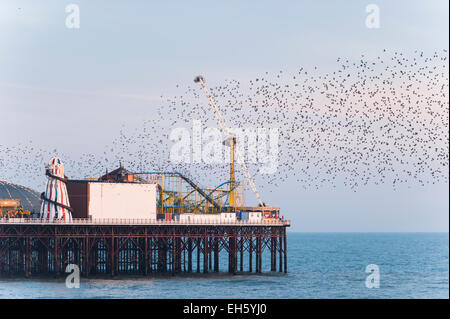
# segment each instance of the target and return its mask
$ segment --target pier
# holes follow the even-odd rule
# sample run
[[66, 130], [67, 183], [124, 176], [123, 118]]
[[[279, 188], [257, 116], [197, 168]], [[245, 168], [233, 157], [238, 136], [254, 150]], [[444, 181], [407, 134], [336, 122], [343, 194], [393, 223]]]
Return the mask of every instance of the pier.
[[[254, 223], [248, 221], [183, 223], [178, 221], [127, 219], [98, 220], [74, 219], [69, 221], [59, 220], [53, 221], [38, 219], [0, 218], [0, 276], [21, 276], [30, 277], [35, 275], [64, 276], [67, 265], [74, 264], [78, 266], [83, 277], [87, 277], [100, 274], [114, 276], [131, 274], [147, 276], [160, 274], [227, 272], [233, 274], [244, 272], [287, 272], [287, 245], [286, 228], [290, 226], [290, 222], [285, 220], [269, 221]], [[263, 260], [270, 260], [270, 265], [263, 264]]]

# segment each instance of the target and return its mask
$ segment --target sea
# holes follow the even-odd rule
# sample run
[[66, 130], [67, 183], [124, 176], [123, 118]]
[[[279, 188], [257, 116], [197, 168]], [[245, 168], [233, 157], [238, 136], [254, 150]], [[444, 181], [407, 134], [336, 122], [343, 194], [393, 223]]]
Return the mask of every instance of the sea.
[[223, 273], [155, 276], [151, 277], [138, 276], [130, 277], [81, 278], [79, 288], [67, 288], [64, 278], [0, 278], [0, 298], [177, 298], [209, 298], [213, 299], [226, 298], [246, 299], [285, 298], [293, 299], [340, 298], [362, 299], [371, 298], [449, 298], [449, 233], [301, 233], [287, 232], [288, 254], [288, 274], [269, 272], [270, 260], [263, 260], [264, 274], [245, 273], [232, 275], [225, 272], [227, 267], [225, 258], [221, 264]]

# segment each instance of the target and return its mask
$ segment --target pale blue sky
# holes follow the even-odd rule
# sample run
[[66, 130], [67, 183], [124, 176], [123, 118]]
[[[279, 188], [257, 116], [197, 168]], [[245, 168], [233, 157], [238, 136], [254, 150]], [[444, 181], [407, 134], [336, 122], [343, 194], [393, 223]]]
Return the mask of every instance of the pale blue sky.
[[[131, 128], [140, 125], [145, 118], [151, 118], [162, 95], [177, 94], [175, 84], [191, 84], [194, 74], [205, 74], [211, 86], [222, 83], [224, 78], [251, 79], [266, 71], [288, 70], [307, 65], [319, 65], [324, 71], [335, 62], [337, 57], [357, 58], [362, 54], [375, 54], [384, 48], [406, 51], [421, 50], [431, 52], [448, 48], [448, 0], [420, 1], [163, 1], [41, 1], [1, 0], [0, 8], [0, 116], [7, 120], [1, 120], [0, 144], [11, 146], [31, 140], [36, 146], [46, 149], [58, 148], [75, 155], [81, 152], [94, 152], [117, 136], [117, 127]], [[393, 191], [390, 185], [366, 188], [356, 193], [346, 189], [293, 192], [290, 183], [280, 186], [279, 192], [264, 194], [266, 201], [281, 206], [284, 216], [294, 221], [294, 231], [448, 231], [449, 212], [448, 185], [439, 185]], [[81, 16], [81, 29], [70, 30], [65, 27], [65, 6], [70, 3], [79, 4]], [[366, 7], [370, 2], [380, 6], [381, 29], [365, 28]], [[24, 175], [12, 181], [35, 187]], [[57, 135], [50, 142], [46, 137], [56, 131]], [[104, 118], [108, 118], [108, 125], [97, 124]], [[42, 124], [50, 120], [54, 123], [51, 127]]]

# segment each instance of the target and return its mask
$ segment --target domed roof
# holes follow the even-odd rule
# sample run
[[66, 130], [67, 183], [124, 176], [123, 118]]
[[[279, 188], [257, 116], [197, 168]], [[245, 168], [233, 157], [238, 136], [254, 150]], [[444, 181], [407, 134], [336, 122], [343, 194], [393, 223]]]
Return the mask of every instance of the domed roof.
[[16, 184], [11, 183], [4, 181], [0, 181], [0, 199], [19, 199], [21, 204], [24, 209], [33, 212], [39, 212], [40, 208], [41, 199], [40, 198], [40, 194], [36, 191], [26, 187]]

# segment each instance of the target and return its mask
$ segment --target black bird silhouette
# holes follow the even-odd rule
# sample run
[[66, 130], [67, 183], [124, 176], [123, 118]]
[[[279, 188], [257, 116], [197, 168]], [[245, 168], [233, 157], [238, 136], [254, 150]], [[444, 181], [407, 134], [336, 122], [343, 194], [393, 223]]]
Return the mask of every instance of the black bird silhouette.
[[[261, 163], [246, 162], [252, 174], [256, 177], [259, 187], [275, 191], [283, 182], [290, 180], [307, 189], [317, 189], [323, 186], [346, 187], [355, 190], [369, 184], [391, 184], [394, 189], [403, 184], [410, 186], [448, 182], [449, 145], [448, 54], [446, 49], [427, 56], [424, 52], [405, 53], [385, 50], [371, 60], [363, 55], [355, 61], [340, 57], [336, 59], [336, 68], [330, 72], [321, 72], [319, 67], [302, 67], [297, 70], [279, 71], [272, 75], [268, 71], [249, 81], [226, 80], [220, 85], [208, 88], [230, 128], [279, 128], [277, 171], [273, 174], [261, 174]], [[172, 143], [169, 139], [170, 128], [181, 127], [191, 128], [192, 120], [201, 120], [204, 127], [217, 125], [199, 85], [189, 84], [185, 86], [177, 84], [176, 88], [180, 93], [176, 96], [164, 97], [154, 116], [146, 120], [131, 133], [121, 128], [117, 137], [99, 154], [81, 154], [77, 159], [65, 154], [57, 154], [65, 160], [67, 174], [73, 177], [99, 176], [107, 169], [114, 169], [120, 162], [131, 171], [148, 171], [177, 170], [192, 176], [203, 185], [213, 185], [228, 179], [228, 164], [185, 163], [181, 164], [170, 163], [169, 155]], [[42, 183], [42, 168], [53, 154], [30, 143], [24, 145], [0, 146], [0, 175], [9, 180], [28, 179], [29, 184]], [[246, 141], [239, 141], [245, 154], [251, 152]], [[238, 179], [245, 179], [238, 170]]]

